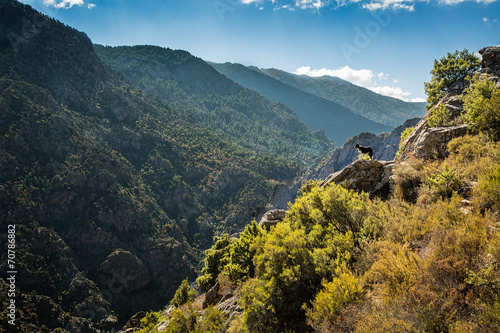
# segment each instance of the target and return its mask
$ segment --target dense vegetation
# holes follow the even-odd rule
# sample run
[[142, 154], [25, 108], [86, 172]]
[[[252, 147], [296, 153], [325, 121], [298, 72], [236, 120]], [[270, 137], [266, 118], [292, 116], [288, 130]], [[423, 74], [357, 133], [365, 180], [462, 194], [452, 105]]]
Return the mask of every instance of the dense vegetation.
[[[464, 111], [462, 116], [471, 125], [469, 134], [451, 140], [448, 145], [449, 157], [424, 161], [413, 158], [396, 166], [393, 195], [387, 200], [369, 199], [367, 194], [354, 192], [339, 185], [318, 187], [319, 182], [311, 181], [302, 188], [299, 198], [289, 208], [285, 220], [268, 231], [260, 229], [254, 224], [248, 226], [238, 239], [224, 235], [217, 238], [214, 247], [206, 252], [205, 267], [198, 281], [204, 291], [218, 280], [222, 285], [238, 287], [243, 314], [231, 318], [227, 332], [495, 332], [500, 331], [500, 199], [500, 144], [494, 124], [500, 119], [500, 94], [494, 84], [485, 77], [475, 80], [463, 95]], [[174, 326], [184, 322], [184, 331], [196, 332], [199, 322], [193, 314], [193, 304], [177, 309], [167, 327], [167, 332], [182, 332]], [[221, 313], [210, 308], [214, 321], [210, 332], [221, 332], [225, 329], [220, 320]]]
[[[14, 0], [0, 0], [0, 219], [3, 229], [9, 224], [16, 224], [16, 258], [19, 272], [16, 287], [17, 329], [24, 332], [51, 332], [61, 327], [69, 331], [110, 329], [124, 322], [138, 310], [161, 307], [172, 298], [178, 285], [187, 277], [195, 279], [202, 251], [211, 245], [213, 235], [222, 232], [234, 233], [248, 223], [255, 208], [267, 204], [274, 184], [294, 177], [302, 166], [283, 157], [259, 154], [233, 142], [230, 138], [206, 128], [189, 114], [137, 89], [98, 58], [87, 36]], [[292, 145], [298, 156], [314, 156], [318, 153], [311, 132], [299, 132], [313, 153], [301, 153], [303, 146]], [[8, 327], [6, 313], [8, 298], [2, 298], [1, 328]], [[7, 271], [7, 251], [2, 251], [0, 269]], [[0, 293], [5, 296], [9, 287], [5, 280], [0, 280]]]
[[320, 156], [324, 156], [333, 150], [335, 146], [321, 131], [313, 132], [306, 127], [291, 110], [283, 105], [271, 101], [253, 91], [243, 88], [219, 73], [202, 60], [184, 51], [174, 50], [153, 46], [115, 47], [106, 47], [95, 45], [95, 49], [100, 58], [121, 73], [137, 87], [162, 99], [175, 106], [187, 111], [208, 128], [230, 138], [240, 145], [261, 154], [286, 157], [302, 163]]
[[249, 68], [239, 64], [212, 64], [217, 70], [231, 79], [245, 87], [254, 90], [270, 99], [284, 104], [291, 108], [308, 127], [314, 130], [322, 129], [331, 138], [339, 145], [343, 144], [347, 139], [362, 132], [369, 132], [373, 133], [390, 132], [393, 127], [377, 122], [368, 119], [355, 113], [345, 106], [302, 90], [284, 83], [266, 74], [252, 68]]

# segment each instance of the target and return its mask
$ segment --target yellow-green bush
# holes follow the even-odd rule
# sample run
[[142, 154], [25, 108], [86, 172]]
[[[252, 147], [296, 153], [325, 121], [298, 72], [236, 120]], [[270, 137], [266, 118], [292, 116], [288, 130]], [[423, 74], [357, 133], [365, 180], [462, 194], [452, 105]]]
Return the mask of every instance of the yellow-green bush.
[[319, 327], [323, 326], [325, 321], [329, 322], [333, 324], [346, 306], [358, 302], [362, 296], [363, 292], [362, 284], [359, 279], [348, 272], [341, 272], [329, 282], [323, 281], [323, 289], [317, 294], [312, 303], [312, 306], [307, 308], [306, 313], [310, 325], [314, 327]]
[[438, 127], [449, 126], [453, 124], [453, 123], [451, 119], [451, 114], [444, 104], [439, 104], [439, 105], [435, 107], [435, 108], [429, 116], [427, 120], [429, 126], [432, 127]]
[[406, 145], [405, 141], [413, 131], [415, 127], [408, 127], [401, 133], [399, 147], [397, 154], [396, 152], [396, 157], [399, 158], [403, 152], [406, 147]]
[[493, 140], [500, 140], [500, 90], [496, 86], [496, 82], [490, 80], [485, 76], [481, 76], [475, 75], [470, 81], [470, 85], [466, 90], [462, 99], [465, 113], [463, 117], [465, 122], [470, 124], [482, 132], [487, 133]]

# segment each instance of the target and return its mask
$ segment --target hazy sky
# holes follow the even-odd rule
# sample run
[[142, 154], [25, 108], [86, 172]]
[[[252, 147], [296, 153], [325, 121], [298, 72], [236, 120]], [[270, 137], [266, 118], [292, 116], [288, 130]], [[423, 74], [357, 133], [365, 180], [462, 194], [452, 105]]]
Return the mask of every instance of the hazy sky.
[[383, 94], [407, 100], [425, 100], [424, 82], [429, 80], [434, 59], [438, 59], [453, 51], [467, 49], [474, 52], [485, 46], [500, 45], [500, 0], [446, 0], [440, 1], [396, 0], [157, 0], [22, 0], [38, 10], [84, 32], [96, 43], [107, 45], [125, 45], [150, 44], [185, 50], [202, 59], [218, 62], [234, 62], [266, 68], [272, 67], [291, 72], [310, 75], [334, 75]]

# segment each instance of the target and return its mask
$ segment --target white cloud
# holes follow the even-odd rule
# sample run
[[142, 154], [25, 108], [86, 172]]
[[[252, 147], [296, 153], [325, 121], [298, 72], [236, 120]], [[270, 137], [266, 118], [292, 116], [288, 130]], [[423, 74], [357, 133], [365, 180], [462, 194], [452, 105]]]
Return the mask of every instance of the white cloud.
[[495, 19], [491, 20], [486, 17], [482, 17], [484, 18], [482, 19], [485, 24], [489, 27], [490, 27], [491, 29], [492, 25], [491, 23], [495, 23], [498, 22], [498, 19]]
[[[49, 6], [61, 9], [68, 9], [76, 5], [77, 6], [81, 6], [85, 5], [85, 4], [84, 0], [43, 0], [43, 3], [47, 6]], [[91, 9], [95, 7], [96, 5], [92, 3], [87, 3], [87, 8]]]
[[[403, 90], [402, 88], [395, 86], [379, 85], [378, 81], [385, 81], [389, 80], [389, 74], [382, 72], [377, 73], [369, 69], [362, 69], [358, 70], [350, 68], [348, 65], [337, 69], [329, 69], [325, 68], [319, 69], [313, 69], [309, 66], [304, 66], [295, 70], [293, 73], [299, 75], [305, 75], [315, 77], [327, 76], [338, 77], [354, 84], [364, 87], [377, 93], [383, 95], [396, 98], [406, 101], [422, 102], [426, 100], [422, 98], [410, 98], [411, 92]], [[396, 84], [398, 80], [393, 78], [392, 82]]]
[[241, 0], [241, 3], [245, 4], [260, 3], [267, 1], [275, 5], [274, 10], [287, 9], [292, 10], [293, 8], [306, 9], [313, 9], [317, 11], [322, 8], [330, 6], [331, 7], [339, 7], [354, 4], [358, 4], [362, 8], [371, 11], [383, 10], [404, 11], [411, 12], [415, 11], [415, 4], [420, 2], [428, 4], [432, 2], [441, 4], [442, 5], [454, 5], [465, 2], [472, 2], [484, 4], [490, 4], [499, 0], [284, 0], [280, 1], [274, 0]]
[[426, 102], [426, 99], [424, 98], [420, 98], [416, 97], [418, 98], [412, 98], [408, 101], [413, 102]]
[[304, 66], [297, 69], [294, 74], [311, 76], [314, 77], [329, 76], [338, 77], [354, 84], [362, 86], [366, 86], [372, 84], [372, 79], [377, 75], [371, 70], [363, 69], [359, 70], [355, 70], [347, 66], [342, 67], [338, 69], [328, 69], [324, 68], [320, 69], [312, 69], [308, 66]]
[[397, 98], [403, 100], [408, 101], [408, 97], [412, 94], [408, 91], [404, 91], [401, 87], [387, 86], [373, 86], [371, 87], [366, 87], [369, 89], [379, 94], [391, 97]]
[[[361, 7], [370, 11], [383, 10], [393, 10], [397, 11], [399, 10], [411, 12], [415, 11], [414, 7], [414, 3], [422, 0], [372, 0], [368, 3], [363, 3]], [[357, 0], [353, 0], [352, 2], [357, 2]]]

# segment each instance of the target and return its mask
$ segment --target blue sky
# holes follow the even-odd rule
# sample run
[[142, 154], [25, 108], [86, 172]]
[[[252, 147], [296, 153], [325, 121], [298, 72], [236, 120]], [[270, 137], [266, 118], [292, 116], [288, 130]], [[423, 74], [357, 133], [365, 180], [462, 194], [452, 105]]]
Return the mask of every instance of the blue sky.
[[126, 45], [149, 44], [185, 50], [202, 59], [218, 62], [234, 62], [266, 68], [272, 67], [291, 72], [315, 76], [326, 75], [337, 76], [380, 93], [406, 100], [425, 100], [424, 82], [429, 81], [434, 59], [438, 59], [453, 51], [467, 49], [475, 53], [483, 46], [500, 45], [500, 0], [270, 0], [22, 0], [38, 10], [84, 32], [96, 43], [107, 45]]

